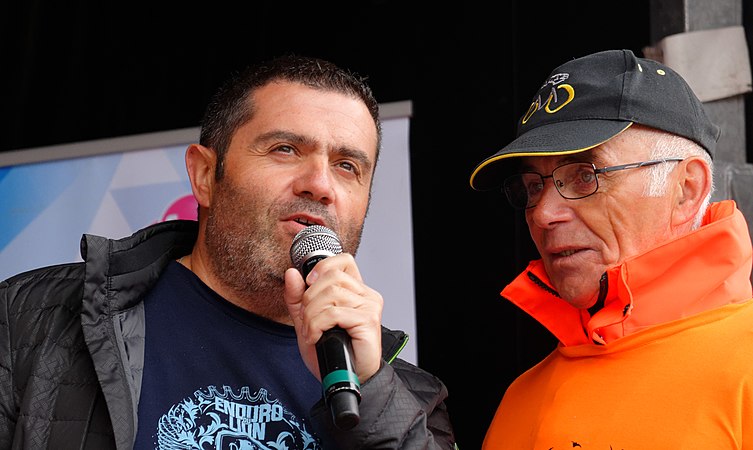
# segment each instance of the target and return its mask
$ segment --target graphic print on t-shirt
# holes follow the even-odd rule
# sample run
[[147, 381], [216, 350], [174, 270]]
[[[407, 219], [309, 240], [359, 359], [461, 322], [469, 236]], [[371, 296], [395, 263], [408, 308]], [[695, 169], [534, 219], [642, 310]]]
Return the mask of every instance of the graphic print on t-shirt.
[[144, 300], [145, 325], [144, 358], [138, 402], [138, 424], [134, 450], [321, 450], [322, 442], [313, 429], [309, 413], [313, 405], [322, 399], [322, 384], [307, 368], [301, 357], [294, 328], [258, 316], [227, 301], [214, 292], [185, 267], [173, 262], [165, 270]]
[[321, 446], [316, 438], [307, 430], [305, 422], [286, 409], [280, 401], [272, 398], [264, 388], [252, 394], [246, 386], [236, 392], [227, 385], [220, 390], [214, 386], [210, 386], [205, 389], [195, 391], [192, 396], [173, 406], [159, 419], [155, 440], [156, 450], [201, 449], [232, 450], [320, 450]]

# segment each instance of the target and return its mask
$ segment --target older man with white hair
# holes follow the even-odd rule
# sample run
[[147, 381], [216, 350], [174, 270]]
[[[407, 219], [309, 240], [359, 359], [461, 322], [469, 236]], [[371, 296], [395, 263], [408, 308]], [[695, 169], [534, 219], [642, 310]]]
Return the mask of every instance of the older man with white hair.
[[484, 190], [500, 187], [511, 205], [522, 211], [540, 256], [500, 293], [554, 333], [560, 343], [549, 356], [519, 377], [507, 389], [486, 435], [484, 449], [600, 449], [675, 448], [753, 449], [753, 301], [750, 275], [753, 251], [746, 221], [733, 200], [709, 203], [713, 189], [712, 160], [719, 132], [686, 82], [672, 69], [624, 50], [609, 50], [574, 59], [556, 68], [542, 86], [518, 124], [517, 139], [477, 165], [469, 180], [473, 189]]

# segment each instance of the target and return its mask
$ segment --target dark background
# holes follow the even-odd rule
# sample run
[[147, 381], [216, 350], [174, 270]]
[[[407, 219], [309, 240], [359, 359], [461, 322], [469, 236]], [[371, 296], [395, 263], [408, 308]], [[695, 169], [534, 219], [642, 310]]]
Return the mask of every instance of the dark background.
[[501, 299], [498, 293], [535, 255], [524, 221], [505, 206], [500, 193], [472, 191], [467, 180], [476, 164], [512, 139], [516, 120], [528, 106], [535, 91], [554, 67], [569, 59], [602, 49], [627, 48], [641, 56], [643, 46], [651, 45], [649, 1], [507, 2], [468, 1], [442, 7], [435, 1], [422, 6], [395, 0], [373, 0], [356, 2], [277, 3], [258, 6], [258, 2], [147, 4], [128, 2], [61, 2], [29, 1], [4, 8], [0, 23], [2, 78], [0, 151], [26, 148], [198, 126], [206, 102], [218, 84], [232, 72], [258, 60], [290, 52], [326, 58], [367, 76], [380, 103], [410, 100], [413, 106], [410, 138], [419, 364], [443, 379], [450, 391], [448, 403], [461, 450], [478, 449], [507, 384], [553, 349], [554, 341], [538, 324]]

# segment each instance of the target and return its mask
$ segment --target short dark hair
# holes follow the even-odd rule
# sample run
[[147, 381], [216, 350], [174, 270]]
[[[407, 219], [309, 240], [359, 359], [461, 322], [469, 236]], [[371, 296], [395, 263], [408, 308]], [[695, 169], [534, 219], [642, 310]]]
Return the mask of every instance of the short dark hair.
[[331, 62], [318, 58], [295, 55], [284, 55], [249, 67], [231, 76], [211, 98], [201, 122], [200, 144], [213, 149], [217, 155], [216, 177], [220, 179], [223, 174], [224, 159], [233, 135], [239, 127], [251, 120], [255, 110], [252, 95], [256, 90], [275, 81], [283, 81], [299, 83], [315, 89], [340, 93], [361, 100], [370, 112], [377, 130], [377, 143], [376, 154], [378, 158], [382, 137], [381, 124], [379, 118], [379, 106], [370, 88], [366, 83], [366, 78], [338, 66]]

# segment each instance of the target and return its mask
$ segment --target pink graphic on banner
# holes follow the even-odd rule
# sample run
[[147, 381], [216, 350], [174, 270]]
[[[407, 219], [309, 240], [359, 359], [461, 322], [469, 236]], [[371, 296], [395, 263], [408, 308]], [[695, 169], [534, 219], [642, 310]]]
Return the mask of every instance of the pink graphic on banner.
[[197, 207], [198, 205], [193, 195], [189, 194], [178, 199], [171, 204], [166, 210], [161, 220], [163, 221], [180, 219], [189, 220], [197, 220]]

